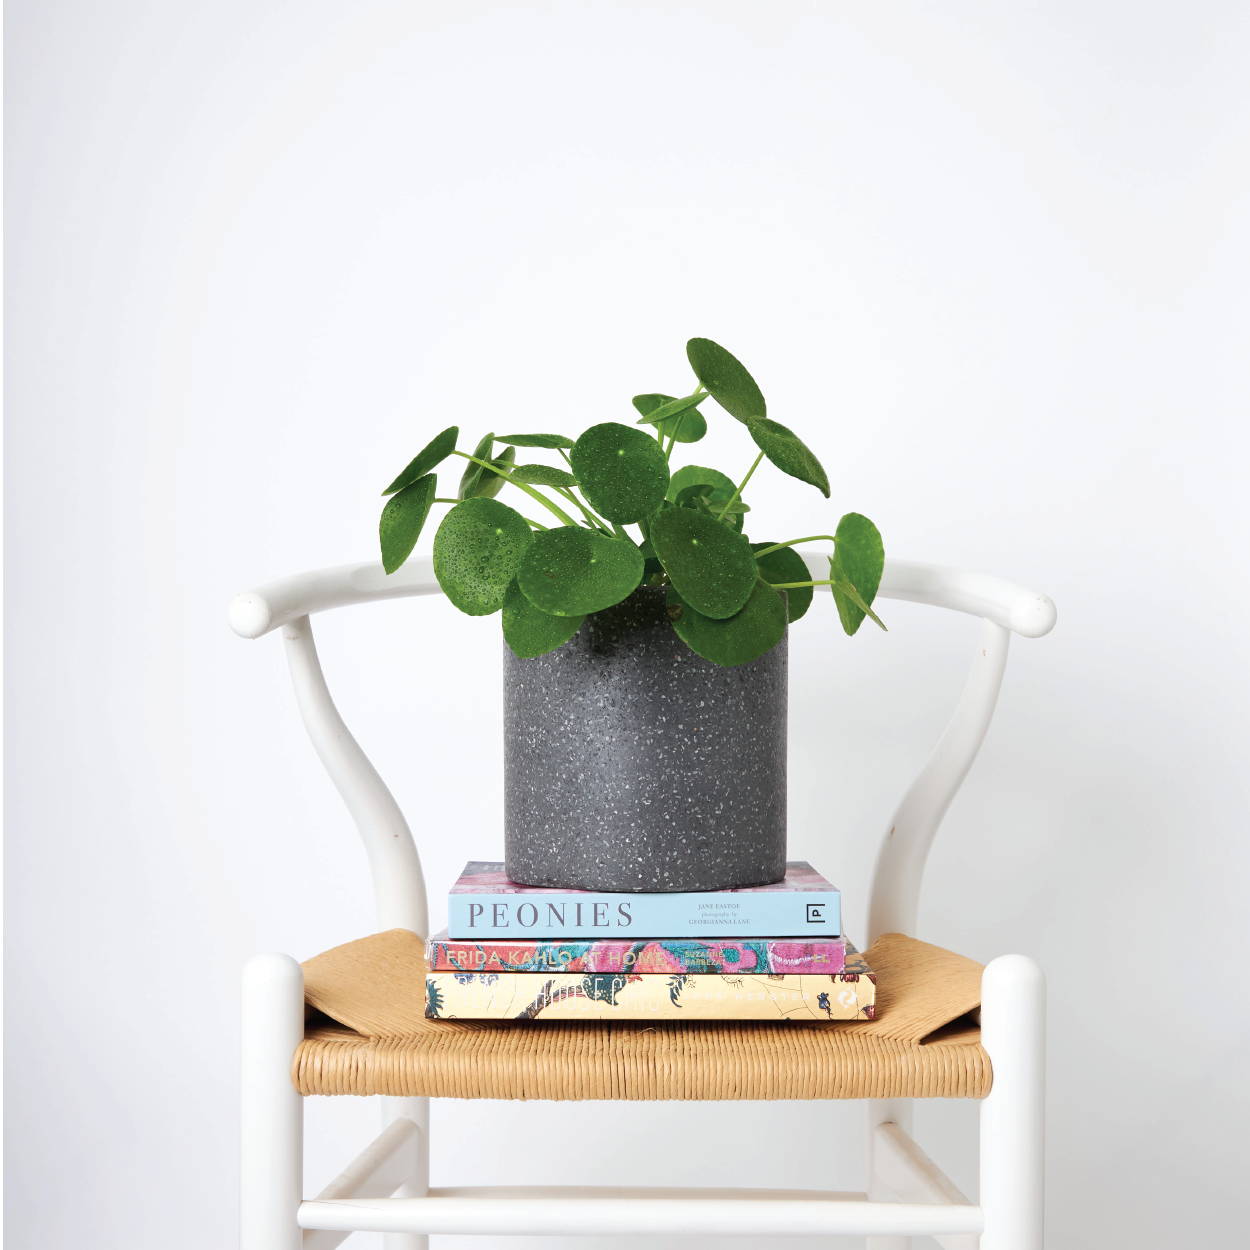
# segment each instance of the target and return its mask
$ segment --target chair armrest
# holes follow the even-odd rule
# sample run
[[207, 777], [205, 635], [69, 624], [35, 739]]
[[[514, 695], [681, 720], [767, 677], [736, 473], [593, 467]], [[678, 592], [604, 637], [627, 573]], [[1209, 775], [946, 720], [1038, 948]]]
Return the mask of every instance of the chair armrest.
[[[1057, 617], [1055, 605], [1048, 597], [998, 577], [944, 566], [898, 559], [887, 559], [877, 598], [911, 601], [979, 616], [1022, 636], [1033, 638], [1044, 636], [1054, 627]], [[828, 553], [805, 555], [804, 559], [815, 580], [828, 577]]]
[[[229, 621], [236, 634], [254, 640], [305, 615], [333, 608], [371, 601], [442, 593], [433, 573], [431, 558], [410, 559], [400, 570], [388, 576], [377, 562], [350, 564], [298, 574], [237, 595], [230, 603]], [[1056, 607], [1049, 598], [997, 577], [912, 561], [889, 559], [879, 592], [880, 597], [918, 602], [982, 617], [1025, 637], [1041, 637], [1052, 629], [1056, 620]], [[805, 560], [815, 579], [827, 576], [827, 555], [806, 555]]]
[[324, 610], [371, 601], [442, 593], [433, 573], [432, 560], [427, 557], [410, 560], [394, 574], [386, 575], [380, 563], [351, 564], [297, 574], [236, 595], [229, 605], [229, 623], [240, 637], [255, 639], [305, 616]]

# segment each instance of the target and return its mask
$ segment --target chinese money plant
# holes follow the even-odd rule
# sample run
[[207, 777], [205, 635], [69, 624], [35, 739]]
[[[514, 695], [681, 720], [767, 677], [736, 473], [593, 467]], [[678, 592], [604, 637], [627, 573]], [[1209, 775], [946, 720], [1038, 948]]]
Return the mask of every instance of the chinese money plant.
[[[709, 339], [694, 338], [686, 348], [698, 384], [689, 395], [641, 394], [632, 400], [640, 416], [633, 425], [612, 421], [593, 425], [576, 439], [549, 433], [486, 434], [469, 453], [458, 447], [459, 429], [452, 426], [436, 436], [388, 486], [379, 526], [382, 561], [389, 575], [410, 556], [435, 504], [451, 504], [433, 539], [433, 568], [439, 584], [454, 605], [469, 616], [501, 612], [504, 637], [517, 657], [537, 657], [567, 642], [587, 616], [618, 604], [643, 585], [666, 589], [667, 613], [675, 632], [695, 653], [723, 667], [744, 664], [768, 652], [809, 608], [815, 586], [829, 586], [843, 630], [853, 635], [866, 617], [885, 628], [871, 608], [885, 563], [882, 538], [871, 520], [855, 512], [841, 516], [834, 533], [777, 541], [751, 541], [745, 530], [749, 508], [743, 495], [762, 460], [829, 497], [827, 474], [813, 453], [790, 429], [767, 416], [764, 397], [751, 375], [733, 355]], [[673, 452], [699, 442], [708, 429], [702, 407], [709, 398], [742, 426], [757, 452], [739, 481], [701, 464], [673, 465]], [[826, 578], [814, 580], [795, 546], [822, 540], [833, 544]], [[467, 462], [454, 497], [439, 497], [434, 469], [453, 456]], [[519, 494], [524, 513], [496, 498], [506, 485]], [[530, 462], [540, 449], [560, 464]]]

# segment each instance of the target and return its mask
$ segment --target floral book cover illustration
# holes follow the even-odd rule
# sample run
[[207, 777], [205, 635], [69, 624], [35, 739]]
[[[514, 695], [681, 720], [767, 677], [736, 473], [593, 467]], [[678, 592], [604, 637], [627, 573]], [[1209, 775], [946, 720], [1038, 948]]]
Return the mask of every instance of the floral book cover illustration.
[[795, 973], [837, 974], [845, 969], [846, 943], [842, 938], [800, 940], [789, 938], [717, 939], [683, 939], [567, 941], [511, 941], [477, 942], [451, 940], [445, 931], [432, 937], [426, 947], [429, 970], [467, 972], [562, 972], [663, 974], [686, 973], [698, 974]]
[[875, 1015], [875, 978], [860, 954], [848, 945], [844, 970], [836, 974], [709, 973], [695, 974], [488, 972], [431, 971], [426, 976], [426, 1016], [435, 1019], [559, 1020], [697, 1020], [824, 1021], [870, 1019]]

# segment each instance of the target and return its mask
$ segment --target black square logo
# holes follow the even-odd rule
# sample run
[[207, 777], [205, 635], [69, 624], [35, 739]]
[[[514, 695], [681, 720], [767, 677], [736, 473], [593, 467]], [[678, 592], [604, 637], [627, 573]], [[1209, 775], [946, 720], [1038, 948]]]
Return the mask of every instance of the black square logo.
[[806, 919], [808, 923], [822, 923], [825, 919], [825, 904], [815, 903], [809, 903], [806, 907]]

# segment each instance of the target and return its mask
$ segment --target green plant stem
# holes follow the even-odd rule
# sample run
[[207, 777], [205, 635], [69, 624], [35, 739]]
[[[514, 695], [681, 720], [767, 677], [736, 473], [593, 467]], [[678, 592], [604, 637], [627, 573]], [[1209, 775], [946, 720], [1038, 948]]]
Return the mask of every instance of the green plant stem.
[[883, 630], [888, 630], [884, 623], [870, 606], [864, 600], [852, 583], [847, 578], [836, 578], [834, 579], [805, 581], [786, 583], [766, 583], [774, 589], [788, 589], [824, 586], [837, 587], [850, 598], [861, 611]]
[[686, 410], [678, 415], [664, 452], [666, 459], [671, 459], [671, 454], [677, 441], [677, 435], [684, 420], [691, 410]]
[[719, 514], [717, 520], [723, 519], [729, 509], [738, 499], [764, 457], [762, 450], [757, 456], [744, 478]]
[[[697, 404], [694, 409], [686, 409], [678, 415], [667, 445], [664, 449], [665, 458], [669, 460], [682, 424], [691, 411], [697, 411]], [[705, 397], [709, 394], [701, 385], [686, 398]]]
[[[681, 422], [690, 410], [686, 409], [677, 415], [677, 423], [673, 433], [669, 438], [665, 447], [665, 437], [662, 425], [656, 425], [656, 438], [667, 460], [671, 456], [671, 452], [676, 441], [676, 432], [680, 427]], [[700, 385], [688, 396], [682, 398], [690, 399], [706, 397], [709, 393]]]
[[566, 449], [562, 447], [557, 449], [559, 453], [571, 470], [572, 466], [571, 459]]
[[605, 533], [609, 533], [608, 523], [599, 517], [568, 488], [558, 486], [554, 488], [557, 492], [580, 510], [586, 518], [591, 527]]
[[760, 550], [755, 553], [757, 559], [772, 553], [778, 550], [802, 543], [824, 540], [836, 542], [835, 535], [814, 535], [795, 539], [775, 544]]
[[576, 526], [578, 522], [552, 501], [527, 484], [513, 479], [510, 474], [499, 469], [492, 463], [455, 449], [452, 453], [489, 470], [530, 496], [554, 514], [566, 525]]

